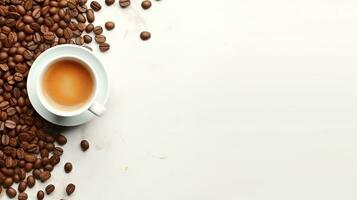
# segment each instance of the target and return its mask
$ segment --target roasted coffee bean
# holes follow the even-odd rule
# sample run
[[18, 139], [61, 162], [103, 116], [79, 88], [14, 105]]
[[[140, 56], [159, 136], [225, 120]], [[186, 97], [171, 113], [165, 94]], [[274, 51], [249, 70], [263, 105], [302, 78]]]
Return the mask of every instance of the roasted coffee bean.
[[39, 200], [43, 200], [44, 199], [45, 193], [41, 190], [40, 189], [37, 193], [37, 199]]
[[88, 9], [86, 13], [86, 16], [89, 23], [90, 23], [94, 22], [95, 18], [95, 13], [94, 15], [93, 9]]
[[27, 200], [28, 198], [28, 197], [27, 193], [22, 192], [22, 194], [21, 192], [18, 196], [18, 200]]
[[150, 8], [152, 4], [150, 0], [144, 0], [143, 2], [142, 0], [141, 6], [144, 10], [145, 8], [145, 10]]
[[82, 151], [85, 151], [89, 149], [89, 142], [86, 140], [82, 140], [80, 144]]
[[96, 35], [95, 37], [95, 41], [99, 44], [106, 42], [106, 37], [103, 35]]
[[101, 52], [105, 52], [109, 50], [110, 49], [110, 45], [107, 43], [101, 43], [100, 45], [99, 43], [99, 48]]
[[17, 194], [17, 192], [14, 188], [10, 187], [8, 189], [7, 187], [6, 193], [9, 198], [14, 198]]
[[70, 173], [71, 172], [73, 167], [71, 163], [69, 162], [67, 162], [66, 164], [65, 162], [64, 169], [66, 173]]
[[9, 188], [13, 183], [14, 182], [12, 177], [9, 177], [5, 178], [5, 179], [2, 185], [3, 185], [4, 188]]
[[27, 185], [26, 181], [21, 181], [18, 186], [18, 190], [20, 193], [25, 191], [27, 187]]
[[83, 45], [84, 44], [84, 40], [83, 37], [80, 36], [76, 38], [75, 43], [78, 45]]
[[93, 31], [95, 35], [99, 35], [103, 33], [103, 28], [100, 26], [95, 26], [93, 30]]
[[71, 195], [75, 190], [75, 185], [71, 183], [67, 185], [66, 190], [67, 195]]
[[63, 153], [63, 149], [60, 147], [55, 147], [53, 153], [54, 155], [61, 156]]
[[27, 177], [27, 185], [30, 189], [31, 188], [35, 185], [36, 181], [34, 177], [34, 176], [31, 175]]
[[94, 25], [90, 23], [90, 24], [87, 25], [85, 30], [86, 30], [87, 33], [89, 33], [93, 31], [94, 29]]
[[146, 31], [143, 31], [142, 33], [141, 31], [140, 38], [145, 41], [146, 40], [150, 39], [151, 37], [151, 33]]
[[61, 146], [66, 144], [67, 142], [67, 141], [66, 137], [60, 134], [59, 134], [57, 135], [56, 135], [55, 139], [58, 144], [61, 145]]
[[129, 4], [131, 3], [130, 0], [119, 0], [119, 3], [120, 7], [125, 8], [131, 5]]
[[92, 37], [89, 35], [84, 35], [84, 37], [83, 38], [85, 43], [87, 43], [87, 44], [92, 42]]
[[45, 182], [46, 181], [51, 177], [51, 173], [48, 171], [45, 171], [41, 172], [41, 173], [39, 177], [41, 181], [41, 182]]
[[52, 184], [50, 184], [46, 186], [45, 190], [47, 195], [51, 194], [55, 189], [55, 186]]
[[109, 21], [105, 23], [105, 27], [107, 30], [111, 30], [115, 28], [115, 23], [111, 21]]
[[108, 6], [109, 6], [115, 3], [115, 0], [105, 0], [105, 4]]
[[90, 5], [90, 6], [94, 11], [98, 11], [101, 10], [101, 5], [96, 1], [92, 1]]

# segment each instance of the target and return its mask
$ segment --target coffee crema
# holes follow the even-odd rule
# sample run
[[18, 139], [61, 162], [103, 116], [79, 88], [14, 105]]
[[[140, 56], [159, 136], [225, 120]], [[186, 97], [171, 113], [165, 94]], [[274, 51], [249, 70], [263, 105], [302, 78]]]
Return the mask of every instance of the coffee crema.
[[46, 98], [53, 107], [62, 110], [68, 111], [77, 109], [86, 103], [90, 100], [94, 92], [95, 88], [95, 84], [94, 79], [92, 74], [86, 66], [82, 63], [72, 59], [64, 59], [53, 62], [44, 73], [42, 84], [42, 89], [44, 94]]

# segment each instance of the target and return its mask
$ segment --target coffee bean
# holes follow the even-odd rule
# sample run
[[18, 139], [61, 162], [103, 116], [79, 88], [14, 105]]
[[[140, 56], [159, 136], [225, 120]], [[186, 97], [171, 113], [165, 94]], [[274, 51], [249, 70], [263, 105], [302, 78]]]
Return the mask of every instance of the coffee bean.
[[89, 149], [89, 142], [86, 140], [82, 140], [80, 144], [82, 151], [85, 151]]
[[151, 37], [151, 33], [146, 31], [143, 31], [142, 33], [141, 31], [140, 38], [145, 41], [146, 40], [150, 39]]
[[86, 16], [89, 23], [90, 23], [94, 22], [95, 18], [95, 13], [94, 15], [93, 9], [88, 9], [86, 13]]
[[45, 193], [41, 190], [40, 189], [37, 193], [37, 199], [39, 200], [43, 200], [44, 199]]
[[27, 177], [27, 186], [30, 188], [32, 188], [35, 184], [36, 183], [35, 178], [31, 175]]
[[95, 26], [93, 30], [93, 31], [95, 35], [99, 35], [103, 33], [103, 28], [100, 26]]
[[119, 3], [120, 7], [125, 8], [131, 5], [129, 4], [131, 3], [130, 0], [119, 0]]
[[71, 163], [69, 162], [67, 162], [66, 164], [65, 162], [64, 169], [66, 173], [70, 173], [71, 172], [73, 167]]
[[111, 30], [115, 28], [115, 23], [111, 21], [109, 21], [105, 23], [105, 27], [107, 30]]
[[[5, 178], [5, 179], [2, 185], [3, 185], [4, 188], [6, 188], [10, 187], [13, 183], [14, 182], [12, 178], [13, 177], [9, 177]], [[13, 170], [12, 173], [14, 173]], [[10, 175], [9, 173], [8, 175]]]
[[89, 33], [93, 31], [94, 29], [94, 25], [90, 23], [90, 24], [87, 25], [85, 30], [86, 30], [87, 33]]
[[141, 6], [144, 10], [145, 8], [145, 10], [150, 8], [152, 4], [150, 0], [144, 0], [143, 2], [142, 0]]
[[115, 3], [115, 0], [105, 0], [106, 5], [109, 6]]
[[100, 45], [99, 43], [99, 48], [101, 52], [105, 52], [109, 50], [110, 49], [110, 45], [107, 43], [101, 43]]
[[27, 193], [22, 192], [22, 194], [21, 192], [18, 196], [18, 200], [27, 200], [28, 198], [28, 197]]
[[11, 120], [6, 120], [5, 123], [5, 127], [10, 129], [14, 129], [16, 126], [16, 122], [15, 122]]
[[96, 1], [92, 1], [90, 5], [90, 6], [94, 11], [98, 11], [101, 10], [101, 5]]
[[87, 44], [92, 42], [92, 37], [88, 35], [84, 35], [84, 37], [83, 38], [85, 43], [87, 43]]
[[102, 35], [96, 35], [95, 37], [95, 41], [99, 44], [106, 42], [106, 37]]
[[21, 181], [18, 186], [18, 190], [20, 193], [25, 191], [27, 187], [27, 183], [25, 181]]
[[71, 183], [67, 185], [66, 190], [67, 195], [71, 195], [75, 190], [75, 185]]
[[6, 193], [9, 198], [14, 198], [17, 194], [16, 190], [14, 188], [10, 187], [8, 189], [7, 187]]
[[39, 177], [42, 183], [43, 182], [44, 182], [48, 180], [51, 176], [50, 172], [48, 171], [45, 171], [41, 172], [41, 173]]
[[59, 134], [57, 135], [56, 135], [55, 139], [58, 144], [61, 145], [61, 146], [66, 144], [67, 142], [67, 141], [66, 137], [60, 134]]
[[55, 186], [52, 184], [50, 184], [46, 186], [45, 190], [47, 195], [51, 194], [55, 189]]

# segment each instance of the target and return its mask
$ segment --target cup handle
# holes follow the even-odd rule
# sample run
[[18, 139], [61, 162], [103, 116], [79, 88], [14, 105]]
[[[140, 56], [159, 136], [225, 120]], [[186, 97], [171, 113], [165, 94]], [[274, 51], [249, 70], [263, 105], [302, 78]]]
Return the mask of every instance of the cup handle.
[[102, 115], [105, 111], [106, 110], [104, 106], [103, 105], [96, 102], [95, 101], [89, 109], [89, 111], [93, 113], [95, 115], [99, 117], [102, 116]]

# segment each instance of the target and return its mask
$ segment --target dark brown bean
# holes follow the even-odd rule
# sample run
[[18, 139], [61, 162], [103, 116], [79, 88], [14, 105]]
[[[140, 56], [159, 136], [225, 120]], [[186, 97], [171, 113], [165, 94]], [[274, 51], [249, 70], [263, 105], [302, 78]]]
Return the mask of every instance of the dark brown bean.
[[71, 195], [75, 190], [75, 185], [71, 183], [67, 185], [66, 190], [67, 195]]
[[82, 140], [80, 144], [82, 151], [87, 151], [89, 148], [89, 142], [86, 140]]
[[95, 41], [99, 44], [106, 42], [106, 37], [103, 35], [96, 35], [95, 37]]
[[46, 186], [45, 190], [47, 195], [51, 194], [55, 189], [55, 186], [52, 184], [50, 184]]
[[95, 35], [99, 35], [103, 33], [103, 28], [100, 26], [95, 26], [93, 30], [93, 31]]
[[67, 162], [66, 164], [65, 162], [64, 169], [66, 173], [70, 173], [71, 172], [73, 167], [71, 163], [69, 162]]
[[94, 29], [94, 25], [90, 23], [90, 24], [87, 25], [85, 30], [86, 30], [87, 33], [89, 33], [93, 31]]
[[144, 0], [143, 2], [142, 0], [141, 7], [146, 10], [147, 9], [149, 9], [152, 5], [151, 1], [149, 0]]
[[115, 0], [105, 0], [105, 4], [108, 6], [109, 6], [115, 3]]
[[48, 171], [45, 171], [41, 172], [41, 173], [39, 177], [41, 181], [41, 182], [45, 182], [46, 181], [51, 177], [51, 173]]
[[92, 1], [90, 5], [90, 6], [94, 11], [98, 11], [101, 10], [101, 6], [99, 2], [95, 1]]
[[44, 199], [45, 193], [41, 190], [40, 189], [37, 193], [37, 199], [39, 200], [43, 200]]
[[36, 181], [34, 177], [31, 175], [27, 177], [27, 185], [30, 189], [31, 188], [35, 185]]
[[8, 189], [7, 187], [6, 193], [9, 198], [14, 198], [17, 194], [16, 190], [14, 188], [10, 187]]
[[95, 18], [95, 15], [93, 9], [88, 9], [86, 13], [86, 16], [89, 23], [90, 23], [94, 22]]
[[64, 146], [67, 142], [67, 141], [66, 137], [60, 134], [58, 134], [55, 138], [57, 143], [62, 146], [63, 144]]
[[109, 21], [105, 23], [105, 27], [107, 30], [111, 30], [115, 28], [115, 23], [111, 21]]
[[27, 183], [25, 181], [21, 181], [18, 186], [18, 190], [20, 193], [25, 191], [27, 187]]
[[18, 196], [18, 200], [27, 200], [28, 198], [28, 197], [27, 193], [22, 192], [22, 194], [21, 192]]
[[120, 7], [125, 8], [131, 5], [129, 4], [131, 3], [130, 0], [119, 0], [119, 3]]
[[150, 39], [151, 37], [151, 33], [146, 31], [143, 31], [142, 33], [141, 31], [140, 38], [145, 41], [146, 40]]
[[85, 43], [87, 43], [87, 44], [92, 42], [92, 37], [89, 35], [84, 35], [84, 37], [83, 38]]

